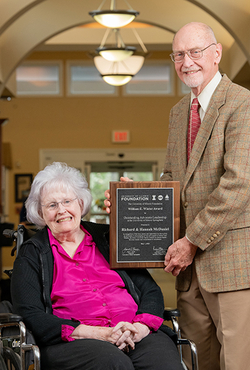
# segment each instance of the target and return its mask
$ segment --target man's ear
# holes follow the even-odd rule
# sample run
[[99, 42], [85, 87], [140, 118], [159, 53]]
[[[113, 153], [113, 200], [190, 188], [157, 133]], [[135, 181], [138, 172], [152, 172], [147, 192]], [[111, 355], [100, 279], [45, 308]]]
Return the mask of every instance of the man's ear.
[[222, 46], [219, 42], [217, 45], [216, 43], [216, 52], [215, 63], [218, 64], [220, 63], [222, 56]]

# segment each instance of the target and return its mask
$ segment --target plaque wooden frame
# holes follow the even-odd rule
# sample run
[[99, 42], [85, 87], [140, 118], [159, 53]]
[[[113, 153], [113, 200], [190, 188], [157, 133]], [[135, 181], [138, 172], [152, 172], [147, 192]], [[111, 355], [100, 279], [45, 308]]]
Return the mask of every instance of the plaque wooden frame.
[[174, 226], [173, 234], [174, 242], [179, 238], [180, 230], [180, 185], [178, 181], [139, 181], [117, 182], [113, 181], [115, 182], [110, 182], [110, 193], [112, 205], [111, 209], [110, 218], [110, 265], [112, 269], [127, 268], [160, 268], [164, 267], [164, 262], [140, 261], [134, 262], [124, 262], [118, 261], [118, 250], [120, 246], [118, 246], [117, 238], [118, 234], [117, 225], [117, 188], [142, 188], [146, 189], [155, 188], [168, 188], [173, 189], [173, 228]]

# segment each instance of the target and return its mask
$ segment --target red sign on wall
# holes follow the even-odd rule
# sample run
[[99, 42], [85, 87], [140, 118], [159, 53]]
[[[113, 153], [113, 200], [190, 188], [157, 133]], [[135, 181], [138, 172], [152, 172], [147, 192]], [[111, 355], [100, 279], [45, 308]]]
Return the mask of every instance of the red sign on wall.
[[130, 135], [129, 131], [112, 131], [112, 142], [117, 143], [129, 143], [130, 141]]

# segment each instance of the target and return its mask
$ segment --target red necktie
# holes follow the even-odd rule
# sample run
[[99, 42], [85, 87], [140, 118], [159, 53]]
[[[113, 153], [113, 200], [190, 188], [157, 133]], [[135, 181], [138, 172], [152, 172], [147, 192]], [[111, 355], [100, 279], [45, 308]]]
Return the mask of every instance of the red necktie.
[[188, 132], [187, 141], [187, 158], [188, 162], [189, 160], [194, 142], [200, 126], [201, 122], [199, 114], [199, 109], [200, 105], [197, 98], [194, 98], [192, 102], [190, 111], [189, 120]]

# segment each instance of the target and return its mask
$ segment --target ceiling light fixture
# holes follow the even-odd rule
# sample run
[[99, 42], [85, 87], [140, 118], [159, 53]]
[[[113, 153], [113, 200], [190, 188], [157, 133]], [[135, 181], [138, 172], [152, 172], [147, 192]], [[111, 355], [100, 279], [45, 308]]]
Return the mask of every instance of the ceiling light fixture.
[[127, 83], [132, 79], [135, 74], [137, 74], [142, 67], [146, 56], [148, 55], [148, 51], [136, 30], [132, 28], [132, 30], [136, 38], [142, 49], [142, 52], [133, 51], [132, 48], [134, 47], [126, 47], [121, 37], [119, 30], [111, 30], [116, 36], [117, 46], [116, 48], [104, 48], [104, 45], [109, 35], [110, 30], [107, 30], [105, 34], [102, 42], [100, 47], [95, 51], [100, 55], [93, 55], [94, 61], [96, 67], [100, 73], [104, 81], [111, 85], [118, 86], [123, 85]]
[[[104, 36], [100, 46], [95, 51], [105, 59], [109, 61], [115, 62], [122, 61], [133, 55], [136, 50], [136, 47], [130, 46], [126, 46], [121, 36], [119, 29], [107, 29]], [[115, 44], [111, 46], [105, 46], [105, 42], [107, 41], [108, 37], [111, 33], [115, 36]]]
[[143, 65], [145, 57], [144, 53], [136, 53], [131, 56], [126, 59], [126, 60], [118, 62], [112, 62], [105, 59], [98, 55], [94, 57], [94, 62], [97, 69], [100, 73], [104, 81], [109, 84], [115, 86], [119, 86], [123, 85], [127, 83], [132, 79], [135, 74], [139, 72], [139, 71]]
[[132, 22], [139, 13], [131, 8], [131, 7], [127, 1], [128, 0], [124, 0], [127, 5], [130, 9], [126, 10], [116, 10], [116, 2], [115, 0], [111, 0], [111, 5], [109, 10], [101, 10], [102, 7], [106, 1], [107, 0], [104, 0], [99, 7], [98, 10], [92, 11], [88, 13], [97, 21], [97, 22], [106, 27], [111, 28], [120, 28]]

